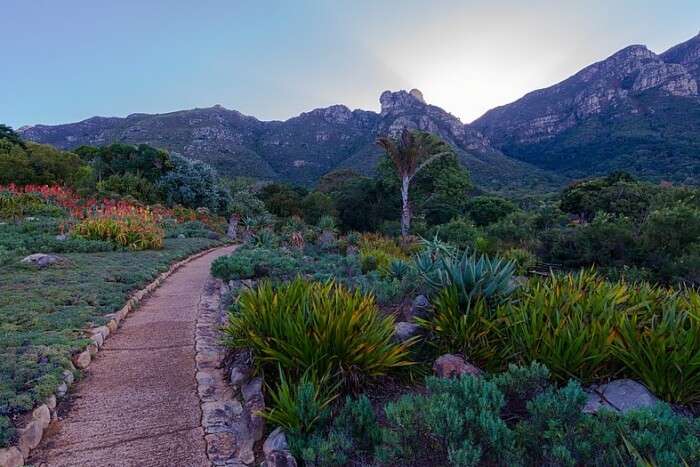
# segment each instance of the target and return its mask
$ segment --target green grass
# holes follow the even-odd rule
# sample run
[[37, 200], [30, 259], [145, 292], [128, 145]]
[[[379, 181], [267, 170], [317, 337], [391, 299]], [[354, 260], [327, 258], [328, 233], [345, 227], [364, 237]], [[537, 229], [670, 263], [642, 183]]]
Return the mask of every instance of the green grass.
[[[105, 324], [105, 316], [116, 311], [123, 306], [130, 293], [142, 287], [168, 268], [171, 263], [219, 243], [214, 240], [203, 238], [166, 239], [163, 250], [133, 251], [109, 251], [89, 253], [60, 253], [67, 261], [42, 270], [19, 264], [21, 257], [16, 250], [9, 250], [0, 266], [0, 447], [12, 441], [14, 430], [7, 419], [29, 409], [55, 391], [63, 371], [69, 368], [71, 354], [88, 344], [81, 331], [89, 326]], [[0, 230], [14, 228], [5, 224]]]

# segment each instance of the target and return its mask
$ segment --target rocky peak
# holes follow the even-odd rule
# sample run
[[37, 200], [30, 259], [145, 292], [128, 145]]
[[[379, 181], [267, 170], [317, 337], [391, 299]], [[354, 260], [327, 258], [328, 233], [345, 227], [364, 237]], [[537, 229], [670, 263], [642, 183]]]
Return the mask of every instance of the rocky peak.
[[320, 108], [301, 114], [300, 117], [315, 116], [323, 118], [326, 122], [336, 124], [344, 124], [353, 119], [353, 113], [346, 105], [334, 105], [324, 108]]
[[693, 76], [696, 80], [700, 80], [700, 33], [698, 35], [685, 42], [675, 46], [663, 53], [660, 57], [667, 63], [679, 64], [685, 67]]
[[383, 92], [380, 97], [381, 111], [381, 115], [384, 116], [388, 114], [409, 110], [419, 110], [423, 108], [427, 105], [421, 92], [417, 89], [413, 89], [408, 92], [404, 90], [393, 92], [388, 90]]

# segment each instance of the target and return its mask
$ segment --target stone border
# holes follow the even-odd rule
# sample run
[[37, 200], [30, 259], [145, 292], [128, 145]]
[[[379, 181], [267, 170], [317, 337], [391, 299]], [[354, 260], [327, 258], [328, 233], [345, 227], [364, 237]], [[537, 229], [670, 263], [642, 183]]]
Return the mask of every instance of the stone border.
[[205, 286], [199, 303], [195, 337], [195, 354], [197, 389], [202, 413], [201, 424], [205, 434], [206, 452], [209, 461], [215, 466], [249, 466], [255, 464], [255, 445], [262, 439], [264, 428], [264, 418], [258, 413], [264, 409], [261, 377], [248, 380], [249, 371], [245, 371], [246, 378], [233, 382], [229, 382], [226, 362], [230, 359], [229, 351], [223, 343], [220, 328], [226, 322], [227, 312], [224, 297], [228, 292], [228, 287], [219, 280], [210, 278]]
[[[0, 449], [0, 467], [21, 467], [28, 458], [31, 451], [39, 445], [46, 429], [51, 421], [56, 419], [57, 398], [65, 397], [74, 380], [74, 376], [71, 370], [64, 370], [63, 375], [63, 381], [56, 389], [55, 393], [47, 398], [44, 403], [36, 407], [31, 413], [31, 418], [23, 428], [18, 430], [19, 434], [17, 445]], [[103, 346], [106, 339], [118, 329], [120, 323], [133, 311], [137, 308], [141, 301], [161, 285], [165, 279], [186, 264], [226, 245], [205, 249], [171, 265], [168, 270], [160, 274], [149, 284], [144, 288], [134, 293], [122, 308], [115, 313], [105, 315], [109, 320], [105, 325], [92, 328], [86, 331], [91, 341], [84, 350], [72, 357], [73, 365], [72, 370], [79, 369], [83, 370], [88, 368], [93, 358]]]

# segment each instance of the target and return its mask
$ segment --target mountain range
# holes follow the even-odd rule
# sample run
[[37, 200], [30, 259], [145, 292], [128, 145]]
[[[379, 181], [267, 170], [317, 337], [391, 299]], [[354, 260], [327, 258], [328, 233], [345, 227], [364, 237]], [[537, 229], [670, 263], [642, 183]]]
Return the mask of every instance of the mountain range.
[[324, 173], [346, 167], [369, 175], [382, 153], [374, 143], [377, 137], [405, 127], [434, 132], [451, 144], [477, 184], [491, 191], [541, 191], [560, 186], [568, 181], [621, 169], [650, 180], [700, 184], [700, 35], [657, 55], [643, 45], [631, 45], [551, 87], [531, 92], [517, 101], [491, 110], [469, 125], [439, 107], [427, 104], [419, 90], [386, 92], [380, 96], [381, 112], [351, 110], [342, 104], [313, 110], [284, 121], [264, 121], [218, 106], [158, 114], [133, 114], [123, 118], [94, 117], [80, 122], [53, 126], [35, 125], [18, 129], [23, 138], [68, 149], [84, 145], [102, 145], [114, 142], [145, 143], [208, 162], [227, 176], [243, 175], [312, 185]]

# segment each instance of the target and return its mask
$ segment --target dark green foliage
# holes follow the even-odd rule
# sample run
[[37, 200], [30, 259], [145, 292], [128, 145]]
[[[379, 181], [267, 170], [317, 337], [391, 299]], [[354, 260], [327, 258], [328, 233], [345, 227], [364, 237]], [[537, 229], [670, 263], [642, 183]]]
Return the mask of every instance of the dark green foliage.
[[477, 226], [483, 226], [492, 224], [504, 218], [508, 215], [516, 210], [516, 206], [510, 201], [503, 198], [492, 196], [478, 196], [468, 201], [466, 208], [469, 216]]
[[59, 184], [77, 187], [91, 177], [90, 169], [78, 156], [72, 153], [60, 151], [50, 146], [31, 143], [22, 144], [12, 143], [10, 139], [0, 139], [0, 185], [13, 183], [21, 185], [28, 184]]
[[155, 182], [174, 168], [173, 162], [167, 152], [144, 144], [136, 146], [118, 143], [100, 147], [81, 146], [73, 151], [92, 166], [96, 177], [99, 181], [114, 175], [121, 175], [130, 174], [142, 177], [151, 182]]
[[645, 215], [651, 204], [655, 190], [653, 186], [638, 181], [626, 173], [616, 172], [606, 177], [589, 180], [572, 184], [561, 193], [561, 211], [577, 215], [589, 221], [595, 216], [597, 211], [639, 219]]
[[118, 198], [121, 197], [129, 197], [147, 204], [157, 203], [162, 198], [161, 194], [151, 181], [141, 176], [130, 173], [116, 175], [112, 175], [97, 183], [96, 187], [99, 194], [106, 197]]
[[333, 195], [340, 225], [345, 231], [352, 230], [364, 232], [377, 230], [385, 219], [397, 219], [400, 208], [400, 201], [398, 197], [388, 195], [385, 189], [373, 179], [362, 177], [358, 177], [346, 181]]
[[281, 217], [303, 216], [302, 201], [307, 192], [304, 188], [296, 187], [280, 183], [273, 183], [265, 186], [258, 195], [265, 204], [266, 209], [271, 213]]
[[14, 130], [10, 127], [4, 124], [0, 124], [0, 140], [4, 140], [8, 142], [13, 145], [17, 145], [21, 147], [26, 147], [24, 142]]
[[449, 243], [460, 249], [466, 250], [474, 247], [476, 241], [483, 234], [474, 225], [470, 220], [464, 217], [457, 217], [444, 224], [434, 227], [430, 232], [430, 237], [436, 236], [441, 240]]
[[215, 170], [207, 164], [200, 161], [194, 161], [173, 154], [172, 161], [174, 168], [158, 180], [157, 187], [163, 193], [164, 199], [170, 206], [176, 204], [191, 208], [205, 207], [214, 213], [223, 214], [227, 213], [230, 201], [230, 195], [221, 182]]
[[333, 200], [331, 196], [315, 190], [304, 197], [301, 202], [301, 207], [303, 214], [304, 221], [308, 224], [315, 225], [325, 216], [335, 217], [337, 213], [335, 209]]

